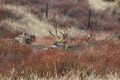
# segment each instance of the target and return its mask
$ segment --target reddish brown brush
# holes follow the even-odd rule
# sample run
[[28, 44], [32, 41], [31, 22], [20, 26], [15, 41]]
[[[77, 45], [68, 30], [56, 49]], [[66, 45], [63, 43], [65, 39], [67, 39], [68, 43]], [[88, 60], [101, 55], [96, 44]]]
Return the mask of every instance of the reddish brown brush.
[[[8, 26], [6, 25], [6, 26], [5, 25], [4, 26], [0, 26], [0, 38], [14, 38], [23, 32], [19, 32], [19, 31], [12, 31], [8, 29]], [[7, 27], [6, 26], [7, 26]]]
[[29, 46], [20, 44], [11, 39], [1, 39], [0, 42], [0, 66], [1, 64], [0, 68], [1, 67], [0, 71], [1, 73], [0, 74], [2, 74], [2, 72], [5, 73], [13, 69], [13, 68], [17, 68], [17, 66], [19, 66], [23, 64], [22, 61], [26, 59], [27, 58], [29, 58], [30, 54], [31, 56], [32, 50]]
[[0, 6], [0, 13], [3, 13], [5, 11], [3, 7], [4, 6]]
[[[0, 40], [0, 45], [2, 45], [0, 48], [0, 52], [1, 52], [0, 56], [1, 64], [1, 72], [8, 72], [13, 68], [15, 68], [16, 71], [20, 76], [22, 71], [26, 72], [24, 74], [37, 73], [42, 76], [49, 74], [49, 76], [52, 75], [63, 75], [66, 73], [67, 73], [72, 70], [76, 71], [80, 71], [80, 72], [84, 71], [85, 73], [89, 75], [93, 72], [95, 72], [99, 74], [103, 73], [107, 73], [111, 71], [115, 72], [119, 72], [120, 68], [119, 62], [120, 58], [119, 53], [119, 47], [120, 45], [118, 41], [117, 44], [113, 41], [100, 41], [97, 46], [88, 45], [92, 47], [87, 47], [87, 45], [85, 45], [84, 49], [77, 54], [77, 55], [67, 51], [59, 50], [50, 50], [42, 51], [37, 53], [31, 54], [32, 52], [31, 47], [30, 49], [29, 45], [22, 45], [15, 42], [11, 40]], [[94, 51], [90, 51], [91, 48]]]

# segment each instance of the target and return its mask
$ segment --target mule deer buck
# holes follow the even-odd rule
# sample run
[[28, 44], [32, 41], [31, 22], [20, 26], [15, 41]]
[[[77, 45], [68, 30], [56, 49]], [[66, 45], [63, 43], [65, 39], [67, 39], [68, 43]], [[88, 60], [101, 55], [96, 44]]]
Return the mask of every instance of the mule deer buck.
[[62, 36], [61, 37], [57, 35], [58, 32], [57, 27], [55, 28], [56, 34], [53, 34], [50, 30], [49, 32], [50, 34], [56, 38], [56, 39], [52, 46], [51, 47], [52, 49], [56, 48], [60, 48], [67, 49], [68, 45], [67, 44], [67, 39], [68, 35], [69, 34], [65, 33], [60, 32], [60, 33]]

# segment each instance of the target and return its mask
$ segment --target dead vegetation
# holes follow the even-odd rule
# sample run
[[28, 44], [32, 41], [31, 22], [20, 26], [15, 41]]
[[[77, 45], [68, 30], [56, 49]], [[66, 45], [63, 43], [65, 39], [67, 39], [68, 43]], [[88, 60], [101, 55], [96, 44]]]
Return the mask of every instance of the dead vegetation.
[[[23, 45], [16, 42], [13, 41], [15, 40], [10, 40], [4, 39], [0, 41], [1, 47], [0, 46], [1, 58], [1, 71], [2, 75], [4, 73], [10, 74], [10, 72], [14, 67], [16, 76], [14, 77], [26, 76], [29, 74], [35, 73], [39, 75], [40, 76], [47, 76], [45, 75], [52, 76], [56, 76], [64, 75], [72, 70], [75, 72], [78, 71], [82, 74], [81, 72], [86, 72], [84, 73], [88, 76], [92, 74], [94, 72], [95, 74], [104, 75], [108, 74], [108, 72], [115, 72], [119, 73], [119, 51], [119, 45], [120, 47], [119, 41], [106, 41], [108, 40], [97, 42], [88, 42], [87, 40], [87, 44], [80, 44], [79, 50], [76, 54], [71, 51], [55, 50], [50, 49], [50, 50], [43, 51], [37, 52], [33, 54], [32, 51], [31, 47], [27, 45]], [[25, 73], [22, 73], [23, 72]]]
[[[12, 79], [19, 79], [19, 77], [27, 78], [31, 78], [30, 74], [37, 74], [33, 76], [34, 80], [38, 80], [34, 78], [37, 77], [44, 78], [47, 76], [48, 78], [52, 77], [56, 80], [55, 77], [62, 79], [67, 75], [67, 79], [72, 77], [76, 76], [78, 80], [91, 79], [91, 75], [93, 80], [98, 79], [97, 76], [101, 76], [109, 79], [107, 74], [113, 73], [113, 74], [117, 73], [116, 79], [120, 78], [119, 77], [120, 67], [119, 63], [120, 59], [119, 53], [120, 53], [119, 47], [120, 48], [119, 34], [120, 26], [119, 28], [120, 23], [119, 16], [120, 18], [119, 9], [119, 5], [114, 14], [113, 8], [107, 6], [108, 3], [103, 4], [102, 8], [105, 9], [101, 11], [90, 8], [91, 3], [92, 0], [73, 0], [75, 1], [69, 0], [64, 0], [58, 1], [60, 0], [53, 1], [55, 0], [48, 0], [47, 4], [45, 0], [31, 0], [27, 1], [21, 0], [4, 0], [4, 5], [0, 9], [0, 46], [0, 73], [4, 76], [8, 76], [8, 79], [11, 75], [11, 71], [13, 68]], [[58, 32], [67, 32], [68, 34], [68, 43], [69, 45], [68, 50], [58, 49], [51, 49], [50, 46], [54, 43], [55, 39], [54, 37], [50, 36], [49, 31], [53, 33], [57, 32], [54, 28], [57, 28]], [[20, 44], [14, 40], [15, 37], [22, 34], [24, 32], [26, 32], [37, 37], [36, 41], [30, 44]]]

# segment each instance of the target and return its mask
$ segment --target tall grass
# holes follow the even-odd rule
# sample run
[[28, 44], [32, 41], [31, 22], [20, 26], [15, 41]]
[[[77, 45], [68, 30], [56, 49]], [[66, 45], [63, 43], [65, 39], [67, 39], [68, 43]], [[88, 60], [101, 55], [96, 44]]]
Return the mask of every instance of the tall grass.
[[[92, 8], [93, 8], [99, 11], [100, 10], [105, 10], [106, 8], [115, 6], [117, 2], [117, 0], [112, 2], [108, 2], [110, 1], [106, 2], [103, 0], [96, 0], [98, 1], [94, 0], [89, 0], [89, 2]], [[98, 3], [99, 3], [99, 4], [98, 5]]]
[[17, 31], [15, 30], [20, 31], [25, 31], [31, 34], [33, 34], [37, 36], [38, 37], [49, 35], [49, 30], [53, 31], [55, 29], [52, 27], [53, 26], [44, 21], [39, 21], [41, 20], [37, 19], [37, 17], [32, 14], [25, 8], [21, 6], [10, 5], [6, 5], [4, 6], [6, 10], [7, 10], [11, 13], [12, 13], [10, 17], [8, 17], [8, 19], [2, 21], [2, 24], [7, 24], [11, 26], [10, 28], [14, 31]]
[[[32, 47], [28, 45], [25, 45], [19, 44], [13, 40], [8, 39], [2, 39], [4, 40], [0, 40], [0, 51], [1, 67], [0, 65], [1, 70], [1, 74], [7, 73], [8, 75], [13, 68], [15, 69], [15, 73], [17, 77], [20, 76], [26, 76], [30, 74], [35, 73], [39, 76], [47, 76], [45, 75], [52, 76], [56, 76], [64, 75], [68, 74], [71, 70], [76, 73], [77, 71], [81, 73], [83, 72], [88, 76], [92, 74], [93, 72], [97, 75], [105, 75], [110, 73], [108, 72], [113, 72], [113, 73], [117, 72], [119, 74], [120, 67], [119, 62], [120, 57], [119, 54], [119, 41], [107, 41], [107, 40], [96, 42], [88, 42], [88, 44], [81, 44], [81, 48], [80, 46], [79, 49], [78, 53], [74, 53], [70, 51], [58, 50], [52, 50], [40, 51], [35, 53], [32, 51]], [[22, 73], [23, 72], [25, 73]]]
[[[79, 74], [81, 73], [74, 74], [76, 73], [71, 72], [70, 73], [63, 76], [49, 77], [48, 76], [44, 77], [39, 77], [39, 76], [35, 74], [31, 74], [30, 76], [26, 78], [22, 77], [18, 77], [18, 79], [17, 77], [16, 80], [27, 80], [25, 79], [30, 80], [119, 80], [120, 78], [119, 74], [116, 73], [114, 74], [111, 73], [106, 75], [106, 77], [103, 77], [99, 75], [97, 77], [94, 73], [90, 76], [85, 76], [83, 77]], [[16, 79], [14, 78], [11, 78], [12, 75], [13, 77], [12, 73], [11, 76], [9, 77], [0, 76], [0, 79], [3, 80], [11, 80]]]
[[[109, 31], [115, 29], [119, 30], [119, 22], [115, 20], [118, 18], [112, 16], [106, 11], [110, 11], [109, 9], [105, 9], [105, 10], [101, 12], [92, 10], [92, 16], [91, 23], [94, 30], [98, 30], [100, 32], [94, 31], [98, 33], [91, 32], [92, 34], [92, 38], [86, 30], [81, 30], [81, 27], [86, 27], [88, 18], [88, 10], [90, 10], [89, 5], [87, 0], [84, 0], [84, 2], [79, 1], [75, 2], [70, 0], [69, 2], [63, 0], [59, 3], [58, 4], [59, 0], [49, 2], [51, 3], [51, 10], [53, 10], [53, 13], [50, 14], [54, 14], [55, 11], [56, 12], [58, 17], [56, 21], [58, 22], [57, 25], [62, 22], [66, 25], [63, 27], [73, 27], [71, 28], [65, 29], [72, 38], [71, 37], [69, 38], [74, 40], [69, 43], [73, 45], [78, 45], [77, 49], [72, 49], [73, 51], [68, 50], [68, 51], [57, 49], [39, 50], [35, 52], [33, 50], [32, 45], [24, 44], [20, 44], [15, 41], [16, 40], [11, 39], [18, 35], [19, 33], [24, 32], [24, 31], [35, 35], [39, 38], [40, 36], [41, 40], [39, 43], [39, 39], [35, 44], [42, 44], [47, 46], [49, 45], [50, 46], [53, 41], [53, 38], [49, 37], [47, 37], [43, 38], [41, 37], [48, 36], [49, 36], [49, 30], [54, 33], [55, 32], [54, 27], [54, 26], [47, 22], [47, 20], [42, 19], [41, 21], [38, 17], [38, 16], [33, 14], [30, 6], [32, 6], [32, 4], [36, 4], [36, 6], [32, 7], [32, 10], [33, 9], [37, 8], [37, 4], [37, 2], [43, 2], [36, 0], [35, 2], [32, 0], [28, 1], [20, 0], [5, 0], [4, 8], [3, 12], [7, 14], [0, 16], [5, 18], [2, 18], [0, 23], [1, 23], [0, 31], [4, 34], [1, 39], [0, 42], [0, 71], [1, 75], [0, 78], [4, 80], [5, 79], [19, 79], [27, 79], [42, 80], [40, 79], [47, 80], [45, 79], [52, 80], [64, 80], [69, 79], [84, 80], [104, 80], [109, 79], [107, 80], [119, 79], [120, 65], [120, 49], [119, 51], [120, 44], [119, 40], [115, 39], [114, 40], [111, 34], [113, 33], [109, 33], [101, 32], [103, 30], [107, 30]], [[89, 4], [97, 6], [102, 9], [108, 7], [108, 3], [103, 4], [105, 3], [99, 2], [101, 3], [100, 5], [96, 5], [96, 1], [92, 0], [90, 1], [93, 2]], [[71, 26], [66, 24], [69, 24], [69, 19], [72, 20], [73, 18], [75, 24]], [[40, 12], [43, 15], [44, 11], [40, 11], [36, 9], [36, 12]], [[40, 9], [44, 9], [43, 5], [39, 7]], [[7, 2], [11, 2], [13, 4], [6, 4]], [[58, 9], [60, 6], [61, 10], [59, 12]], [[62, 29], [58, 29], [58, 31], [63, 31]], [[26, 3], [30, 3], [26, 6], [25, 5]], [[15, 4], [19, 4], [19, 6], [17, 5]], [[3, 76], [8, 76], [6, 77]]]
[[[53, 32], [55, 35], [55, 31], [54, 26], [47, 22], [48, 21], [38, 19], [37, 16], [36, 16], [30, 12], [30, 10], [23, 6], [9, 5], [4, 5], [5, 13], [7, 13], [7, 15], [5, 15], [7, 18], [2, 19], [1, 24], [2, 26], [6, 25], [6, 28], [12, 31], [13, 33], [13, 31], [24, 32], [28, 32], [28, 33], [36, 35], [36, 37], [40, 38], [45, 36], [49, 36], [50, 35], [49, 31]], [[88, 33], [84, 30], [80, 30], [76, 28], [60, 29], [58, 27], [58, 35], [60, 35], [59, 31], [63, 31], [62, 32], [66, 31], [69, 35], [70, 36], [72, 37], [80, 35], [85, 35]]]

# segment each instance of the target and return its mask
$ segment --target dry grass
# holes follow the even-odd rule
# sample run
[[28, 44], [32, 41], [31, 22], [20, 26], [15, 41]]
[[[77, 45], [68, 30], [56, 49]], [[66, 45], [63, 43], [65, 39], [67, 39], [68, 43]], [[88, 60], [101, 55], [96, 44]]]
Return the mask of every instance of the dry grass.
[[109, 7], [114, 7], [117, 3], [118, 0], [117, 0], [114, 2], [107, 2], [100, 0], [89, 0], [89, 2], [92, 8], [99, 11], [100, 10], [104, 10]]
[[[52, 25], [45, 20], [40, 20], [37, 15], [34, 15], [31, 11], [29, 6], [17, 6], [13, 4], [5, 4], [4, 7], [5, 9], [9, 14], [6, 15], [12, 15], [7, 17], [9, 18], [1, 20], [1, 25], [5, 25], [6, 24], [11, 27], [8, 27], [14, 31], [17, 30], [22, 32], [25, 31], [31, 34], [33, 34], [40, 38], [45, 36], [49, 36], [50, 35], [48, 31], [50, 30], [51, 32], [55, 33], [55, 29], [54, 29], [53, 25]], [[80, 2], [79, 3], [75, 3], [76, 5], [75, 7], [74, 4], [71, 4], [71, 5], [68, 9], [66, 13], [69, 17], [68, 20], [69, 22], [69, 19], [73, 19], [74, 24], [75, 24], [79, 27], [84, 27], [84, 29], [87, 29], [85, 28], [87, 25], [87, 21], [88, 15], [87, 17], [88, 7], [89, 7], [86, 0], [85, 2], [84, 0], [84, 4]], [[93, 16], [91, 22], [93, 29], [101, 30], [105, 30], [109, 29], [113, 30], [114, 28], [118, 28], [118, 24], [119, 25], [115, 20], [114, 22], [116, 22], [115, 24], [111, 24], [111, 22], [113, 22], [113, 19], [111, 19], [112, 17], [105, 12], [100, 13], [98, 14], [93, 12]], [[74, 28], [75, 25], [72, 25], [72, 28], [67, 29], [63, 30], [59, 29], [58, 31], [62, 31], [62, 32], [66, 31], [71, 37], [75, 37], [79, 35], [80, 36], [84, 36], [88, 35], [88, 32], [85, 30], [78, 29], [78, 28]], [[54, 9], [52, 6], [51, 10], [55, 10], [56, 10], [57, 14], [58, 17], [59, 15], [59, 19], [57, 19], [58, 24], [59, 24], [63, 21], [63, 22], [65, 21], [65, 27], [70, 27], [70, 25], [67, 25], [67, 21], [64, 14], [61, 12], [59, 12], [58, 13], [56, 9]], [[57, 6], [57, 4], [50, 4], [56, 7], [61, 7], [64, 9], [63, 5], [62, 7], [61, 5], [65, 2], [63, 1]], [[52, 15], [55, 16], [53, 13], [54, 13], [54, 11], [53, 11]], [[67, 6], [69, 4], [63, 4]], [[40, 13], [45, 13], [43, 12], [37, 12]], [[89, 1], [92, 2], [96, 2], [94, 1]], [[98, 15], [97, 17], [94, 15]], [[77, 18], [78, 20], [78, 21], [76, 20]], [[100, 17], [103, 16], [102, 18]], [[108, 24], [110, 25], [105, 25]], [[105, 14], [105, 18], [104, 16]], [[59, 20], [60, 18], [60, 22]], [[64, 20], [62, 19], [66, 19]], [[74, 20], [75, 18], [75, 22]], [[110, 19], [111, 21], [109, 21]], [[58, 27], [60, 27], [59, 25]], [[78, 8], [79, 7], [81, 8]], [[82, 14], [79, 14], [80, 13]], [[73, 18], [70, 18], [71, 17]], [[106, 19], [107, 18], [109, 19]]]
[[[104, 77], [100, 76], [101, 75], [95, 76], [97, 75], [93, 74], [89, 76], [83, 75], [85, 76], [81, 76], [81, 73], [78, 72], [77, 74], [71, 71], [70, 73], [63, 76], [47, 77], [49, 76], [44, 77], [40, 77], [36, 74], [32, 74], [28, 77], [27, 78], [21, 77], [16, 78], [16, 80], [119, 80], [120, 78], [119, 74], [115, 73], [114, 74], [112, 73], [108, 74]], [[11, 77], [6, 77], [0, 76], [0, 79], [3, 80], [13, 80], [14, 78], [13, 77], [14, 71], [13, 73], [14, 68], [11, 72]]]
[[[4, 8], [6, 12], [7, 10], [7, 15], [4, 15], [8, 17], [7, 18], [2, 20], [1, 23], [1, 25], [5, 25], [6, 23], [8, 25], [10, 30], [14, 31], [27, 32], [31, 34], [33, 34], [37, 36], [39, 38], [51, 35], [49, 34], [49, 30], [50, 31], [54, 33], [55, 35], [55, 30], [53, 26], [54, 25], [49, 24], [47, 21], [38, 19], [37, 16], [36, 16], [31, 13], [30, 12], [26, 7], [13, 5], [4, 5]], [[74, 37], [79, 35], [83, 36], [87, 35], [87, 32], [84, 30], [80, 30], [76, 28], [72, 27], [74, 28], [65, 29], [61, 30], [63, 29], [58, 29], [58, 33], [60, 31], [64, 32], [64, 31], [68, 33], [70, 35], [68, 36]], [[60, 33], [57, 34], [60, 35]]]
[[44, 21], [39, 21], [41, 20], [37, 19], [37, 17], [32, 14], [25, 8], [21, 6], [9, 5], [4, 5], [4, 7], [6, 10], [11, 12], [12, 13], [11, 17], [10, 17], [7, 19], [2, 21], [1, 23], [3, 24], [7, 24], [11, 26], [10, 28], [14, 31], [17, 31], [15, 30], [20, 31], [25, 31], [31, 34], [34, 34], [38, 37], [40, 37], [44, 36], [49, 35], [49, 31], [48, 33], [49, 30], [53, 31], [54, 30], [52, 26], [53, 25], [51, 25]]
[[[71, 1], [71, 0], [67, 3], [63, 0], [58, 4], [58, 1], [56, 0], [55, 4], [51, 4], [51, 10], [53, 10], [53, 13], [51, 12], [55, 17], [54, 12], [56, 12], [58, 17], [57, 19], [58, 25], [62, 22], [66, 25], [63, 27], [73, 27], [64, 30], [62, 29], [58, 29], [58, 31], [64, 31], [68, 32], [69, 36], [68, 43], [73, 46], [79, 45], [75, 48], [67, 51], [60, 49], [49, 49], [44, 51], [44, 50], [33, 52], [32, 45], [22, 44], [20, 44], [16, 42], [12, 39], [7, 39], [9, 38], [13, 38], [21, 32], [25, 31], [31, 34], [35, 34], [37, 36], [37, 41], [32, 44], [36, 45], [40, 45], [41, 44], [50, 47], [54, 41], [53, 37], [49, 36], [49, 30], [55, 33], [54, 27], [44, 19], [39, 20], [38, 15], [33, 14], [32, 9], [31, 11], [30, 7], [34, 3], [31, 2], [34, 0], [27, 1], [21, 0], [17, 2], [17, 0], [5, 0], [6, 2], [10, 2], [13, 4], [4, 4], [1, 10], [2, 10], [2, 14], [5, 13], [5, 15], [1, 16], [0, 17], [5, 17], [0, 21], [1, 25], [0, 29], [2, 29], [1, 32], [6, 36], [2, 36], [2, 37], [0, 41], [0, 72], [1, 74], [0, 79], [7, 80], [13, 80], [16, 78], [19, 80], [23, 80], [29, 78], [28, 80], [66, 80], [66, 79], [71, 80], [118, 80], [120, 79], [119, 75], [120, 69], [120, 49], [119, 51], [120, 46], [120, 42], [112, 31], [114, 29], [119, 29], [118, 24], [119, 26], [119, 22], [115, 21], [114, 22], [115, 16], [114, 18], [110, 15], [112, 14], [107, 13], [107, 9], [104, 11], [99, 13], [94, 11], [93, 11], [92, 15], [91, 26], [92, 26], [94, 30], [90, 32], [84, 29], [81, 29], [81, 27], [86, 27], [87, 25], [88, 13], [89, 4], [88, 6], [87, 0], [83, 0], [76, 2], [75, 1], [73, 5]], [[92, 7], [96, 7], [98, 9], [104, 9], [110, 5], [110, 6], [113, 4], [104, 3], [99, 0], [95, 1], [93, 0], [89, 0], [91, 5], [96, 5]], [[70, 26], [68, 21], [71, 20], [73, 19], [74, 25]], [[40, 13], [38, 9], [35, 11], [43, 15], [44, 11]], [[33, 9], [37, 8], [38, 4], [34, 2], [37, 6], [34, 5]], [[102, 30], [106, 30], [110, 31], [111, 29], [111, 32], [102, 32]], [[56, 9], [60, 7], [62, 7], [61, 8], [60, 12]], [[101, 4], [98, 5], [95, 4], [99, 2]], [[23, 6], [19, 5], [21, 4], [25, 5]], [[43, 8], [38, 7], [42, 10]], [[26, 7], [25, 4], [28, 3]], [[12, 68], [14, 70], [11, 72]], [[40, 41], [38, 38], [41, 38]], [[83, 3], [80, 2], [83, 1]], [[66, 8], [67, 5], [67, 10]], [[77, 28], [79, 27], [80, 29]]]

